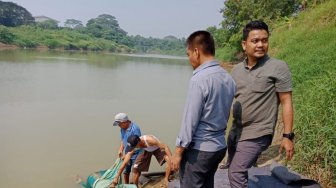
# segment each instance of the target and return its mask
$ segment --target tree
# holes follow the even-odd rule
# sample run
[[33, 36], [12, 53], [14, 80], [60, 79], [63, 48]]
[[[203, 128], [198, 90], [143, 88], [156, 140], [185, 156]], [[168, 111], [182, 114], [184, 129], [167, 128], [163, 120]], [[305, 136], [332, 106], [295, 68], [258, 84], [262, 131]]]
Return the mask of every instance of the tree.
[[162, 39], [167, 40], [177, 41], [178, 39], [178, 38], [172, 35], [169, 35], [167, 36]]
[[221, 11], [224, 19], [222, 23], [223, 29], [227, 30], [228, 37], [227, 41], [234, 46], [239, 47], [241, 38], [241, 31], [245, 24], [252, 20], [258, 19], [266, 21], [274, 21], [282, 17], [290, 15], [296, 11], [299, 1], [297, 0], [244, 0], [228, 0], [224, 2], [225, 7]]
[[37, 23], [37, 26], [42, 28], [45, 29], [56, 29], [58, 28], [58, 24], [57, 21], [53, 20], [49, 19], [51, 20], [47, 20], [42, 22]]
[[2, 25], [10, 27], [14, 27], [27, 24], [31, 24], [34, 23], [34, 19], [31, 14], [30, 12], [29, 12], [24, 8], [14, 3], [10, 2], [4, 2], [0, 1], [0, 25]]
[[91, 19], [90, 19], [86, 25], [87, 29], [87, 32], [91, 34], [96, 37], [116, 41], [120, 41], [128, 34], [122, 29], [121, 29], [115, 17], [107, 14], [101, 14], [103, 15], [99, 15], [97, 18]]
[[74, 19], [67, 19], [64, 24], [64, 27], [73, 28], [71, 29], [76, 29], [83, 28], [83, 26], [82, 21]]

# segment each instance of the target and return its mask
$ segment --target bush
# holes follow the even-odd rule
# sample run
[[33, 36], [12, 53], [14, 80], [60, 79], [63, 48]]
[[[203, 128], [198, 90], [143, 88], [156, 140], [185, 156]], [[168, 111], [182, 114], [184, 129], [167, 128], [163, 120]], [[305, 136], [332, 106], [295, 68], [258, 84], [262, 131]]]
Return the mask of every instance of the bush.
[[11, 33], [9, 29], [4, 26], [1, 26], [0, 24], [0, 42], [6, 43], [7, 44], [11, 44], [15, 39], [15, 35], [12, 33]]
[[50, 49], [54, 49], [62, 46], [62, 45], [58, 40], [52, 39], [48, 39], [44, 41], [43, 44], [45, 45]]
[[38, 45], [38, 43], [34, 41], [25, 39], [18, 39], [20, 40], [15, 40], [14, 43], [15, 44], [21, 47], [26, 48], [36, 48]]

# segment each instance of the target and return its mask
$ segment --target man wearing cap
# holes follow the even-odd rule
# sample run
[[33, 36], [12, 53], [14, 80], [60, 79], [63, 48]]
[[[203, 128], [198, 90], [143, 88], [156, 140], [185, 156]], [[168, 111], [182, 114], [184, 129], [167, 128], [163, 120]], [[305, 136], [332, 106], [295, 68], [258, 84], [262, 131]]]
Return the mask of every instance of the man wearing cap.
[[[122, 140], [120, 146], [118, 154], [120, 158], [124, 158], [126, 153], [127, 140], [130, 136], [134, 135], [141, 136], [141, 132], [140, 129], [137, 124], [129, 120], [127, 114], [123, 113], [119, 113], [115, 115], [115, 120], [113, 124], [113, 126], [118, 126], [120, 127], [121, 139]], [[127, 185], [129, 182], [129, 176], [133, 165], [140, 151], [135, 151], [130, 157], [130, 158], [124, 171], [124, 181]]]
[[152, 135], [144, 135], [140, 137], [136, 135], [131, 135], [133, 136], [128, 137], [126, 151], [127, 153], [124, 159], [123, 163], [119, 169], [118, 172], [111, 185], [111, 187], [115, 187], [117, 185], [119, 177], [133, 154], [141, 148], [145, 149], [137, 158], [133, 167], [134, 183], [137, 187], [138, 185], [139, 178], [142, 171], [148, 171], [150, 164], [152, 155], [154, 155], [161, 167], [165, 162], [167, 162], [165, 178], [165, 183], [168, 187], [168, 180], [170, 173], [170, 165], [171, 151], [167, 145], [159, 141], [159, 139]]

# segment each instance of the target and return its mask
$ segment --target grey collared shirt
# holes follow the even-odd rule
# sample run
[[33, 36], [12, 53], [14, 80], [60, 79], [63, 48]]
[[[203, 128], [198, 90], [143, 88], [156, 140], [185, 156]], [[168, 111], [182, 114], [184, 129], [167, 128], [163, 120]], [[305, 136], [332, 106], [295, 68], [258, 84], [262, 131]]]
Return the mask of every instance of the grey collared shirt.
[[235, 92], [235, 83], [229, 73], [222, 68], [217, 61], [209, 61], [199, 66], [194, 72], [189, 84], [189, 88], [186, 102], [180, 131], [176, 141], [176, 146], [195, 149], [203, 151], [214, 152], [225, 148], [226, 144], [224, 136], [231, 107]]
[[236, 65], [232, 71], [231, 74], [237, 85], [236, 99], [233, 108], [233, 115], [234, 119], [233, 124], [233, 128], [237, 129], [239, 140], [244, 140], [256, 138], [266, 135], [272, 135], [277, 121], [279, 103], [280, 103], [277, 92], [288, 92], [292, 90], [291, 74], [287, 64], [284, 62], [270, 57], [267, 55], [259, 60], [255, 66], [250, 69], [247, 66], [246, 60]]

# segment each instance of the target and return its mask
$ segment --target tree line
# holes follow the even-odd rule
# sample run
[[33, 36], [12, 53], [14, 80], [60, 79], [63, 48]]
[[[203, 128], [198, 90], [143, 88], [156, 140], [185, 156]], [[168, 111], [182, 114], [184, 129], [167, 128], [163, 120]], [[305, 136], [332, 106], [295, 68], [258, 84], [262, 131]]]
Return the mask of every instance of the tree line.
[[[162, 39], [148, 37], [150, 38], [143, 37], [139, 35], [133, 36], [129, 36], [126, 31], [121, 28], [117, 20], [114, 16], [107, 14], [102, 14], [95, 18], [89, 19], [85, 26], [81, 21], [74, 19], [67, 19], [64, 24], [64, 27], [59, 27], [57, 21], [50, 19], [40, 22], [36, 22], [32, 14], [23, 7], [11, 2], [4, 2], [0, 1], [0, 42], [11, 44], [15, 44], [24, 47], [36, 47], [40, 45], [50, 48], [60, 48], [76, 50], [80, 49], [85, 50], [102, 50], [130, 52], [155, 53], [176, 54], [184, 54], [184, 43], [185, 39], [179, 39], [173, 36], [168, 36]], [[39, 38], [34, 37], [37, 33], [41, 34]], [[62, 36], [56, 32], [61, 33], [69, 37]], [[45, 32], [41, 32], [41, 28]], [[106, 44], [110, 42], [112, 44]], [[45, 40], [42, 36], [46, 38]]]
[[[41, 45], [50, 48], [60, 48], [78, 50], [103, 50], [129, 52], [160, 53], [182, 55], [185, 50], [185, 38], [179, 39], [173, 36], [168, 36], [162, 39], [152, 38], [153, 37], [146, 38], [139, 35], [133, 36], [129, 36], [126, 31], [121, 28], [116, 18], [113, 15], [103, 14], [91, 19], [84, 25], [81, 21], [74, 19], [67, 19], [64, 24], [64, 27], [59, 27], [57, 21], [53, 20], [48, 20], [41, 22], [36, 22], [29, 11], [22, 7], [14, 3], [0, 1], [0, 42], [18, 45], [24, 47], [35, 47]], [[265, 21], [270, 27], [270, 32], [278, 23], [286, 22], [300, 11], [308, 7], [311, 7], [328, 0], [285, 0], [281, 1], [275, 0], [226, 0], [220, 12], [224, 18], [219, 27], [211, 26], [206, 29], [212, 33], [215, 39], [217, 47], [217, 56], [222, 60], [230, 61], [240, 59], [242, 52], [240, 45], [242, 29], [246, 23], [252, 20], [259, 19]], [[40, 38], [36, 37], [37, 33]]]

